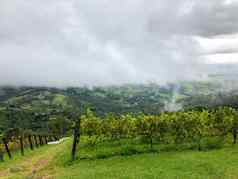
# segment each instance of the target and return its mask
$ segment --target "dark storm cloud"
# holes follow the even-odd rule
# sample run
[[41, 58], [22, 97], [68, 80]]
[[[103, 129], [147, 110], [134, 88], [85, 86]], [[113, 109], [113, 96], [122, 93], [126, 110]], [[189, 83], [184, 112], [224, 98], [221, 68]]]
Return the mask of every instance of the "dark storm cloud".
[[[196, 37], [214, 38], [218, 35], [224, 35], [238, 33], [238, 18], [235, 13], [238, 9], [238, 3], [219, 0], [200, 1], [196, 0], [153, 0], [149, 1], [143, 0], [123, 0], [119, 1], [113, 0], [40, 0], [1, 0], [0, 6], [0, 85], [8, 84], [13, 85], [45, 85], [49, 86], [100, 85], [128, 83], [154, 82], [164, 83], [168, 81], [192, 79], [197, 79], [200, 73], [204, 73], [199, 55], [206, 52], [197, 41]], [[228, 47], [227, 51], [234, 47]]]

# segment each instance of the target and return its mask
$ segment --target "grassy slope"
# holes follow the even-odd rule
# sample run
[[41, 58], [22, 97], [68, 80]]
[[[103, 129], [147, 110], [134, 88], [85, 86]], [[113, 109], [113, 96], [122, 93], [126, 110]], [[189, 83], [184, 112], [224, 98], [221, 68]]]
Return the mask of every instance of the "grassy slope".
[[[21, 156], [19, 152], [13, 153], [13, 160], [9, 160], [6, 155], [4, 160], [4, 162], [0, 164], [0, 178], [15, 179], [29, 178], [33, 178], [37, 177], [38, 173], [42, 170], [49, 167], [50, 162], [54, 159], [57, 154], [62, 150], [62, 146], [45, 146], [38, 148], [33, 151], [27, 150], [25, 150], [25, 156]], [[48, 172], [43, 175], [41, 173], [41, 176], [50, 176], [51, 172]]]
[[[144, 154], [129, 156], [119, 156], [106, 159], [90, 160], [79, 161], [57, 168], [56, 178], [62, 178], [101, 179], [110, 179], [114, 178], [127, 179], [140, 179], [168, 178], [238, 178], [238, 147], [229, 147], [223, 149], [204, 152], [191, 151], [177, 152], [164, 152], [160, 154]], [[61, 163], [63, 160], [63, 156], [61, 156]]]
[[[238, 178], [238, 146], [222, 148], [224, 149], [213, 150], [206, 152], [189, 151], [177, 152], [163, 152], [159, 154], [142, 154], [130, 156], [118, 156], [105, 159], [89, 160], [84, 160], [73, 162], [74, 163], [69, 162], [69, 158], [71, 141], [67, 141], [63, 143], [55, 146], [48, 147], [44, 147], [32, 153], [27, 153], [32, 158], [20, 157], [13, 161], [7, 161], [3, 164], [0, 165], [0, 173], [5, 170], [5, 176], [1, 178], [24, 178], [27, 176], [33, 178], [52, 178], [63, 179], [67, 178], [88, 179], [112, 179], [116, 178], [120, 179], [165, 178], [215, 178], [213, 179], [222, 178]], [[13, 166], [23, 166], [24, 170], [16, 173], [6, 172], [8, 168]], [[37, 164], [41, 167], [36, 168]]]

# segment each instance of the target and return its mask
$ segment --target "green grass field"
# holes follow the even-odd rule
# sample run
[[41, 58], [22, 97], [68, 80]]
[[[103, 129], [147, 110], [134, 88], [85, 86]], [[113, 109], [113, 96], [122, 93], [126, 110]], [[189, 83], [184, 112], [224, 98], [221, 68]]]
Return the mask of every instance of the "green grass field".
[[[144, 153], [133, 155], [123, 155], [128, 153], [124, 151], [129, 148], [113, 145], [106, 145], [92, 149], [87, 147], [79, 148], [81, 160], [70, 162], [70, 154], [71, 140], [68, 140], [60, 144], [52, 146], [46, 146], [31, 152], [26, 150], [26, 155], [23, 157], [18, 154], [15, 155], [14, 160], [7, 160], [3, 163], [0, 164], [0, 178], [24, 179], [25, 178], [48, 178], [65, 179], [69, 178], [82, 179], [133, 179], [178, 178], [186, 179], [197, 178], [205, 179], [210, 178], [214, 179], [221, 178], [238, 178], [238, 146], [226, 146], [220, 149], [199, 152], [199, 151], [192, 150], [172, 151], [168, 152], [164, 151], [156, 153]], [[140, 146], [142, 152], [144, 146]], [[114, 155], [109, 156], [109, 153]]]

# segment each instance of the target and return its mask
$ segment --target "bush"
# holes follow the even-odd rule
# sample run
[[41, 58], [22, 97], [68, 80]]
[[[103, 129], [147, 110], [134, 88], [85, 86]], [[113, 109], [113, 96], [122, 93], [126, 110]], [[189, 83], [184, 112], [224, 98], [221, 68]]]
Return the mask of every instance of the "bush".
[[225, 142], [224, 138], [222, 137], [209, 137], [211, 138], [206, 138], [202, 140], [201, 144], [202, 150], [206, 150], [219, 149], [223, 147]]

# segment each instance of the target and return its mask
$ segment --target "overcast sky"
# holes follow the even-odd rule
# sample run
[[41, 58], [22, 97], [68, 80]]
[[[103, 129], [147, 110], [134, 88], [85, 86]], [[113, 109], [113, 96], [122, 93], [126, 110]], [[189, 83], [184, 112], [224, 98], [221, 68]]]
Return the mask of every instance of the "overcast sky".
[[208, 72], [204, 68], [204, 64], [214, 64], [219, 63], [226, 64], [238, 62], [238, 0], [108, 0], [0, 0], [0, 85], [33, 85], [60, 86], [97, 85], [107, 85], [112, 84], [154, 82], [163, 83], [168, 81], [197, 79]]

